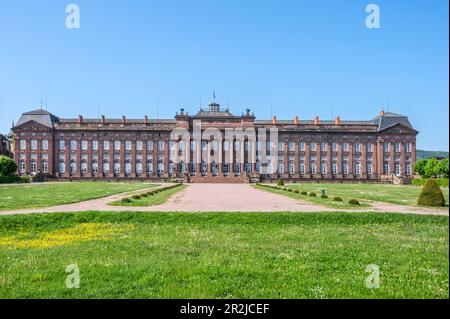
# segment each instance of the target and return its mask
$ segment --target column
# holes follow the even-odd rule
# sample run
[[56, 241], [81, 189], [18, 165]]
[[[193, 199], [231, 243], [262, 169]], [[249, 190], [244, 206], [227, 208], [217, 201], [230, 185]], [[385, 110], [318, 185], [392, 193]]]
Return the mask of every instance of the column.
[[343, 179], [343, 155], [342, 146], [342, 142], [339, 142], [337, 145], [337, 178], [341, 179], [342, 177]]
[[383, 167], [384, 161], [384, 142], [382, 139], [378, 139], [377, 144], [377, 151], [376, 155], [377, 161], [377, 177], [379, 180], [384, 173], [384, 165]]
[[223, 141], [221, 138], [218, 142], [218, 174], [222, 176], [223, 174]]
[[322, 143], [318, 142], [316, 144], [315, 158], [316, 166], [316, 175], [313, 177], [320, 178], [322, 177], [321, 172], [321, 144]]
[[348, 166], [348, 174], [349, 178], [353, 178], [354, 177], [353, 172], [354, 161], [353, 156], [353, 142], [349, 142], [348, 145], [348, 162], [347, 160]]
[[406, 153], [405, 144], [403, 140], [400, 145], [400, 175], [402, 176], [406, 176], [406, 167], [405, 169], [406, 163]]
[[53, 137], [49, 137], [48, 140], [48, 152], [47, 150], [48, 156], [48, 173], [52, 175], [53, 176], [55, 175], [54, 166], [55, 159], [54, 156], [54, 148]]
[[310, 142], [305, 142], [305, 178], [309, 178], [311, 177], [310, 173]]
[[394, 174], [394, 170], [395, 154], [394, 144], [393, 142], [389, 142], [389, 172], [391, 175]]
[[134, 139], [130, 142], [132, 143], [131, 146], [131, 177], [136, 177], [136, 151], [137, 153], [136, 146], [136, 139]]
[[36, 154], [36, 160], [37, 172], [42, 172], [41, 162], [42, 152], [42, 138], [40, 137], [35, 137], [35, 138], [37, 142], [37, 148], [35, 152]]
[[99, 139], [98, 142], [98, 151], [97, 149], [98, 157], [98, 171], [97, 176], [99, 177], [103, 177], [103, 141]]
[[141, 153], [142, 157], [142, 177], [147, 177], [147, 139], [143, 139], [142, 142], [142, 149]]
[[414, 168], [416, 161], [416, 141], [414, 140], [415, 141], [411, 142], [411, 174], [414, 175]]
[[244, 146], [245, 142], [244, 140], [240, 140], [240, 152], [239, 156], [240, 170], [240, 175], [243, 176], [244, 176], [245, 168], [245, 157], [244, 159], [245, 154], [245, 150]]
[[65, 139], [65, 172], [64, 176], [66, 177], [70, 177], [70, 156], [71, 152], [70, 145], [70, 141], [69, 139]]
[[361, 154], [360, 158], [361, 172], [360, 171], [362, 180], [363, 179], [367, 179], [367, 142], [363, 142], [365, 143], [361, 143]]
[[289, 154], [288, 147], [288, 140], [284, 140], [282, 143], [283, 159], [283, 177], [288, 178], [289, 176], [289, 162], [288, 158]]
[[229, 158], [229, 176], [233, 176], [234, 174], [234, 138], [232, 138], [229, 142], [228, 140]]
[[109, 172], [108, 176], [110, 177], [114, 177], [114, 141], [113, 139], [109, 141]]
[[81, 140], [82, 139], [78, 138], [76, 140], [76, 172], [75, 176], [77, 177], [81, 177]]
[[331, 178], [332, 176], [332, 158], [331, 143], [329, 142], [327, 142], [326, 147], [327, 156], [326, 158], [327, 168], [327, 172], [326, 176], [327, 178]]
[[153, 176], [156, 177], [158, 176], [158, 167], [159, 149], [158, 151], [159, 144], [157, 139], [154, 139], [153, 142], [153, 154], [152, 152], [153, 160]]
[[299, 142], [297, 139], [294, 143], [294, 175], [295, 177], [299, 177]]
[[86, 176], [88, 177], [92, 177], [92, 139], [90, 139], [86, 142], [88, 143], [87, 150], [87, 171]]
[[163, 156], [164, 168], [164, 172], [163, 176], [166, 177], [170, 176], [169, 175], [169, 142], [168, 138], [164, 138], [164, 147]]

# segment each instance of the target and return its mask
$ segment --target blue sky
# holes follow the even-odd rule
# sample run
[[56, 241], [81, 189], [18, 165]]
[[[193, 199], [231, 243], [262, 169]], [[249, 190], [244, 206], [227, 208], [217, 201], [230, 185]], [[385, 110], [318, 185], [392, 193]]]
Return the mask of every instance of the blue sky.
[[[344, 0], [336, 1], [256, 1], [252, 0], [154, 1], [102, 1], [98, 0], [46, 1], [0, 1], [0, 132], [8, 133], [12, 120], [17, 121], [21, 113], [39, 107], [41, 96], [48, 101], [48, 110], [61, 117], [97, 117], [97, 106], [100, 102], [100, 112], [108, 117], [143, 117], [146, 113], [150, 117], [171, 118], [181, 106], [192, 114], [212, 100], [212, 91], [216, 91], [217, 101], [238, 115], [249, 106], [259, 118], [270, 118], [271, 112], [279, 118], [292, 119], [296, 114], [301, 119], [312, 119], [316, 114], [323, 120], [339, 115], [344, 119], [370, 119], [378, 114], [382, 106], [390, 111], [408, 115], [414, 126], [419, 130], [418, 148], [432, 150], [448, 150], [449, 140], [449, 84], [448, 1], [377, 1], [381, 11], [381, 29], [365, 28], [365, 8], [371, 1]], [[78, 4], [81, 11], [81, 29], [65, 28], [65, 6], [70, 3]]]

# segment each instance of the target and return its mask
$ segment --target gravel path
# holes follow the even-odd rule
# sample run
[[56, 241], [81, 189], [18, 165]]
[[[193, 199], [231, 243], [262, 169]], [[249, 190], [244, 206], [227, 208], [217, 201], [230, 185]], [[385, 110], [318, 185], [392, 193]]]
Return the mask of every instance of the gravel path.
[[449, 216], [449, 210], [435, 210], [427, 208], [411, 207], [378, 202], [374, 202], [372, 207], [359, 210], [343, 210], [331, 208], [293, 199], [288, 197], [256, 189], [248, 184], [188, 184], [186, 189], [174, 194], [165, 204], [145, 207], [136, 207], [110, 206], [108, 203], [145, 190], [140, 190], [72, 204], [67, 204], [45, 208], [29, 209], [10, 211], [0, 211], [0, 215], [38, 213], [92, 211], [131, 211], [154, 212], [212, 212], [216, 211], [245, 212], [314, 212], [337, 211], [366, 212], [392, 212]]

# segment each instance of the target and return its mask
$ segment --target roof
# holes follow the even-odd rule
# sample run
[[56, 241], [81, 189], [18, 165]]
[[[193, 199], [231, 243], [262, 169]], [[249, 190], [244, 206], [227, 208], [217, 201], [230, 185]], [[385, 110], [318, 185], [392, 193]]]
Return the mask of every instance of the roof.
[[30, 121], [34, 121], [47, 127], [52, 128], [53, 126], [53, 122], [58, 122], [59, 118], [47, 111], [42, 109], [38, 109], [33, 111], [23, 113], [19, 120], [16, 124], [16, 126], [18, 126], [25, 123]]
[[413, 130], [415, 130], [414, 129], [406, 116], [390, 112], [384, 112], [386, 113], [382, 113], [373, 119], [372, 118], [372, 123], [377, 126], [379, 131], [384, 130], [398, 124], [401, 124]]

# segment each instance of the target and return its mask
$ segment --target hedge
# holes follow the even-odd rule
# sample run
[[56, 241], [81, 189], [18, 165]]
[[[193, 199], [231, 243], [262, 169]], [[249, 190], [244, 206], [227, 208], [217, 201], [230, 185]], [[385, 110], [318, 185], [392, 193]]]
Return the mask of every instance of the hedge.
[[429, 178], [423, 187], [417, 201], [418, 206], [419, 205], [432, 206], [445, 206], [445, 200], [442, 192], [435, 179], [431, 178]]
[[13, 175], [9, 176], [0, 176], [0, 184], [7, 183], [30, 183], [30, 177], [28, 176], [18, 176]]
[[[439, 179], [435, 179], [436, 183], [441, 187], [449, 187], [449, 179], [441, 178], [437, 178]], [[425, 184], [428, 179], [422, 178], [420, 179], [414, 179], [412, 180], [412, 184], [417, 186], [421, 186], [425, 185]]]

